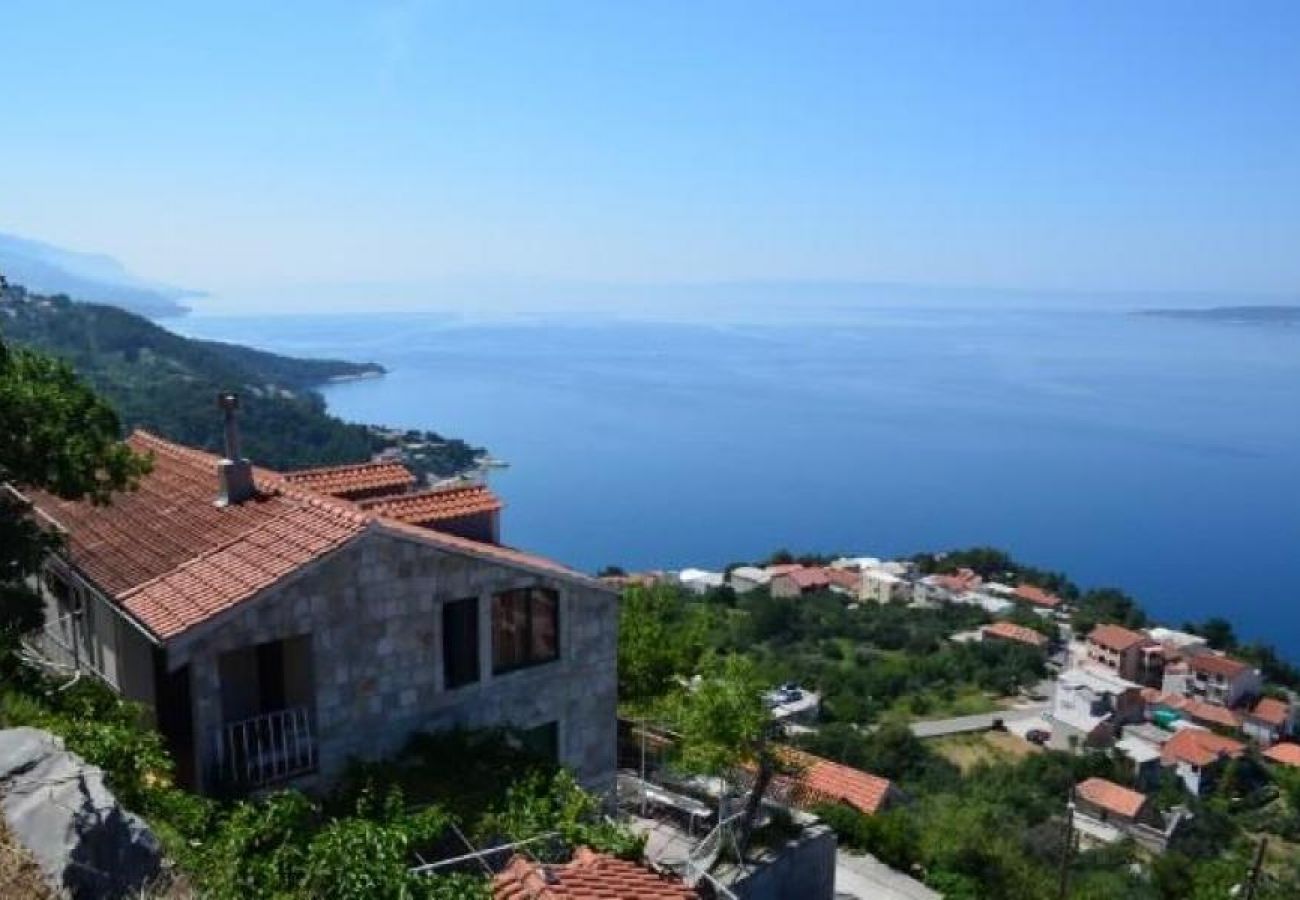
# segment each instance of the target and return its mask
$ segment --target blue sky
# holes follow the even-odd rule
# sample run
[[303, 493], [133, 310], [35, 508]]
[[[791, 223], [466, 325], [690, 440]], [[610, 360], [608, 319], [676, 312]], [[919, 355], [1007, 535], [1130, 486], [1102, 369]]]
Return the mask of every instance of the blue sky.
[[6, 1], [0, 73], [6, 135], [0, 142], [0, 230], [112, 254], [142, 274], [220, 292], [305, 284], [421, 284], [451, 280], [662, 282], [744, 279], [853, 279], [1054, 288], [1300, 291], [1300, 3], [1118, 2], [929, 3], [809, 2], [318, 2], [157, 4]]

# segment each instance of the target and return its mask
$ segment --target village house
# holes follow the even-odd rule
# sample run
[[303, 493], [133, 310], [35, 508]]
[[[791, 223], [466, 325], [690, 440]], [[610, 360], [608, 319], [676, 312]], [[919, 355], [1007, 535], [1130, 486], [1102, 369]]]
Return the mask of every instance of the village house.
[[905, 801], [905, 795], [890, 780], [789, 747], [780, 747], [781, 766], [789, 771], [775, 776], [767, 795], [772, 800], [785, 805], [811, 809], [820, 804], [845, 804], [867, 815], [874, 815]]
[[727, 578], [728, 583], [737, 594], [744, 594], [761, 587], [767, 587], [771, 579], [771, 575], [764, 569], [752, 566], [738, 566], [730, 571]]
[[1245, 663], [1224, 655], [1206, 653], [1189, 657], [1186, 661], [1187, 674], [1183, 689], [1185, 695], [1213, 704], [1226, 707], [1235, 707], [1243, 701], [1257, 697], [1262, 689], [1262, 678], [1260, 672]]
[[1245, 733], [1258, 744], [1267, 747], [1292, 734], [1294, 730], [1294, 706], [1286, 701], [1273, 697], [1261, 697], [1254, 706], [1242, 715], [1242, 726]]
[[1047, 637], [1035, 630], [1008, 622], [997, 622], [986, 626], [981, 629], [982, 640], [986, 642], [1009, 642], [1016, 645], [1029, 647], [1036, 650], [1045, 652], [1049, 642]]
[[1162, 851], [1167, 843], [1164, 820], [1151, 799], [1139, 792], [1099, 777], [1092, 777], [1076, 785], [1073, 796], [1075, 811], [1075, 825], [1081, 834], [1097, 843], [1114, 843], [1127, 837], [1132, 838], [1150, 849]]
[[1014, 590], [1014, 599], [1024, 602], [1042, 611], [1053, 612], [1059, 609], [1063, 603], [1061, 598], [1036, 586], [1022, 582]]
[[860, 597], [861, 601], [882, 604], [904, 599], [911, 590], [911, 584], [899, 575], [882, 568], [867, 568], [862, 571]]
[[824, 568], [822, 570], [827, 580], [828, 586], [832, 592], [853, 598], [858, 600], [862, 587], [864, 574], [857, 570], [847, 569]]
[[1122, 724], [1141, 722], [1144, 710], [1139, 686], [1116, 676], [1108, 670], [1077, 667], [1064, 670], [1058, 678], [1051, 712], [1054, 728], [1067, 743], [1072, 736], [1077, 744], [1088, 747], [1106, 746], [1113, 742]]
[[350, 757], [374, 758], [392, 754], [416, 731], [510, 725], [525, 743], [569, 766], [594, 790], [612, 785], [615, 766], [617, 591], [555, 562], [497, 544], [499, 501], [485, 486], [420, 491], [400, 464], [382, 463], [283, 474], [253, 467], [240, 457], [230, 403], [225, 460], [138, 430], [127, 443], [154, 463], [137, 490], [117, 495], [111, 505], [70, 502], [36, 490], [27, 494], [37, 520], [65, 537], [65, 550], [47, 561], [42, 580], [48, 623], [41, 645], [52, 658], [95, 674], [126, 698], [143, 704], [173, 751], [181, 781], [203, 791], [246, 790], [291, 782], [310, 787], [338, 775]]
[[826, 570], [820, 567], [810, 567], [799, 566], [773, 575], [769, 586], [772, 597], [792, 598], [829, 589], [831, 582]]
[[1263, 758], [1274, 764], [1296, 768], [1300, 768], [1300, 744], [1287, 742], [1273, 745], [1262, 752]]
[[1228, 762], [1241, 757], [1247, 748], [1242, 743], [1197, 727], [1185, 727], [1178, 730], [1162, 747], [1162, 764], [1173, 771], [1191, 793], [1200, 796], [1209, 792], [1221, 775]]
[[1143, 698], [1147, 708], [1147, 716], [1154, 721], [1167, 726], [1178, 720], [1188, 721], [1205, 727], [1236, 731], [1241, 730], [1243, 723], [1242, 716], [1236, 711], [1192, 697], [1161, 692], [1151, 688], [1143, 688]]
[[1109, 670], [1119, 677], [1134, 683], [1145, 683], [1147, 675], [1141, 649], [1150, 642], [1145, 635], [1114, 624], [1101, 624], [1094, 627], [1087, 637], [1084, 650], [1089, 663]]

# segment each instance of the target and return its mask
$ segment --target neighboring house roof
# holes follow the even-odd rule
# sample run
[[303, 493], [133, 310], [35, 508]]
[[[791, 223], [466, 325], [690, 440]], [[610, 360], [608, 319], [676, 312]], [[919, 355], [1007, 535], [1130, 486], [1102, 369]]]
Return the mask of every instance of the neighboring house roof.
[[432, 489], [389, 497], [381, 497], [359, 501], [359, 505], [365, 510], [411, 524], [420, 525], [481, 514], [497, 512], [504, 507], [501, 501], [485, 484], [452, 488]]
[[1251, 666], [1230, 657], [1214, 654], [1202, 654], [1189, 657], [1186, 663], [1191, 670], [1213, 675], [1220, 675], [1229, 680], [1234, 679], [1251, 670]]
[[1014, 593], [1016, 598], [1035, 605], [1051, 609], [1062, 604], [1061, 598], [1034, 585], [1022, 583], [1016, 586]]
[[431, 545], [449, 552], [576, 579], [590, 585], [600, 584], [551, 561], [509, 548], [436, 532], [392, 519], [349, 502], [303, 488], [268, 470], [255, 469], [257, 496], [240, 504], [216, 506], [218, 457], [137, 430], [126, 442], [136, 451], [153, 457], [153, 470], [141, 479], [137, 490], [117, 494], [109, 505], [67, 501], [37, 490], [27, 494], [39, 514], [67, 535], [66, 555], [77, 568], [159, 641], [169, 640], [250, 598], [282, 579], [372, 529]]
[[1259, 720], [1277, 728], [1284, 727], [1290, 715], [1290, 706], [1284, 701], [1271, 697], [1263, 697], [1257, 703], [1253, 709], [1247, 714], [1248, 718]]
[[1108, 780], [1097, 777], [1092, 777], [1078, 784], [1075, 789], [1076, 796], [1092, 804], [1129, 819], [1135, 818], [1146, 801], [1146, 797], [1140, 793]]
[[1046, 646], [1048, 642], [1047, 637], [1036, 631], [1027, 627], [1007, 622], [997, 622], [983, 627], [982, 632], [987, 636], [1019, 642], [1040, 649]]
[[1148, 640], [1145, 635], [1114, 624], [1103, 624], [1095, 626], [1088, 636], [1088, 641], [1117, 652], [1121, 653]]
[[795, 570], [787, 572], [777, 577], [788, 579], [800, 590], [809, 590], [828, 586], [830, 582], [826, 569], [818, 567], [801, 567]]
[[863, 579], [863, 574], [855, 570], [835, 569], [822, 569], [823, 574], [829, 585], [852, 590], [859, 589]]
[[787, 563], [783, 564], [775, 564], [767, 566], [765, 569], [769, 576], [776, 577], [800, 570], [804, 568], [802, 564], [796, 563]]
[[1300, 767], [1300, 744], [1290, 743], [1278, 743], [1264, 750], [1262, 754], [1265, 758], [1277, 763], [1294, 767]]
[[970, 569], [960, 569], [954, 574], [942, 574], [933, 576], [933, 581], [941, 587], [951, 592], [958, 593], [970, 590], [981, 583], [981, 577]]
[[379, 493], [400, 493], [410, 489], [416, 482], [416, 476], [400, 462], [385, 461], [306, 469], [286, 473], [282, 476], [286, 482], [316, 492], [347, 499]]
[[1167, 766], [1181, 761], [1198, 766], [1206, 766], [1223, 757], [1236, 758], [1243, 754], [1246, 746], [1240, 742], [1198, 728], [1183, 728], [1175, 733], [1173, 737], [1165, 743], [1162, 749], [1162, 762]]
[[760, 568], [751, 566], [738, 566], [730, 572], [730, 579], [739, 579], [750, 582], [757, 585], [767, 584], [770, 580], [771, 576], [768, 572]]
[[562, 864], [543, 864], [520, 855], [514, 856], [504, 870], [493, 878], [493, 900], [700, 900], [700, 895], [677, 879], [657, 874], [640, 865], [583, 847], [578, 850], [570, 862]]
[[1217, 725], [1228, 728], [1241, 728], [1242, 718], [1239, 713], [1217, 704], [1210, 703], [1194, 698], [1171, 693], [1162, 693], [1151, 688], [1144, 688], [1142, 692], [1143, 698], [1149, 706], [1157, 706], [1179, 711], [1190, 718], [1203, 723]]
[[888, 801], [893, 790], [890, 780], [791, 748], [783, 747], [780, 752], [782, 763], [794, 770], [793, 774], [776, 776], [773, 781], [773, 795], [784, 795], [790, 803], [800, 806], [810, 806], [820, 803], [845, 803], [866, 814], [873, 814], [881, 810]]

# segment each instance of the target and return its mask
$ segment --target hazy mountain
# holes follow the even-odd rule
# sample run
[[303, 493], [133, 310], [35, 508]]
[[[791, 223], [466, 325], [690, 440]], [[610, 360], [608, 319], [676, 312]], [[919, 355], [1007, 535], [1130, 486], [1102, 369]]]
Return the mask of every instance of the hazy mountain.
[[26, 285], [34, 294], [65, 294], [76, 300], [111, 304], [149, 317], [161, 317], [184, 313], [187, 308], [177, 301], [202, 295], [198, 292], [145, 280], [130, 273], [120, 262], [106, 255], [73, 251], [35, 240], [0, 233], [0, 270], [11, 282]]

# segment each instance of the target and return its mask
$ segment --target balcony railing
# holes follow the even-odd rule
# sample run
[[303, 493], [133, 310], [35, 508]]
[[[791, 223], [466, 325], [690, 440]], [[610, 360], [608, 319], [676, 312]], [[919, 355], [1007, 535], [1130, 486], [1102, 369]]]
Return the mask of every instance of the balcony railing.
[[215, 734], [215, 765], [217, 781], [232, 788], [255, 789], [314, 772], [317, 766], [317, 747], [309, 708], [294, 707], [223, 725]]

